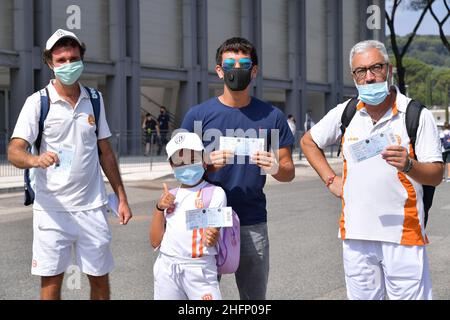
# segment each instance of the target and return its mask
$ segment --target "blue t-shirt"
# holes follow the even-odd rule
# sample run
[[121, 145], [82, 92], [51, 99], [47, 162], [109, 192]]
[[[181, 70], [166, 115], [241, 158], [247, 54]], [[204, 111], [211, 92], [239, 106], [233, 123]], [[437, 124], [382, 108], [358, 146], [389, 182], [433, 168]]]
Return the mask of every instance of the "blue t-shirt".
[[[267, 152], [271, 146], [274, 150], [290, 146], [294, 143], [294, 138], [288, 126], [286, 117], [279, 109], [265, 102], [253, 97], [249, 105], [241, 108], [235, 108], [226, 106], [216, 97], [193, 107], [189, 110], [184, 119], [181, 128], [197, 133], [201, 136], [207, 152], [219, 150], [219, 136], [238, 137], [265, 138]], [[227, 204], [233, 208], [239, 216], [241, 225], [252, 225], [267, 221], [266, 198], [263, 190], [266, 180], [266, 176], [262, 174], [262, 169], [255, 164], [249, 164], [249, 157], [235, 156], [233, 164], [227, 165], [216, 172], [208, 174], [208, 180], [224, 189], [227, 197]]]

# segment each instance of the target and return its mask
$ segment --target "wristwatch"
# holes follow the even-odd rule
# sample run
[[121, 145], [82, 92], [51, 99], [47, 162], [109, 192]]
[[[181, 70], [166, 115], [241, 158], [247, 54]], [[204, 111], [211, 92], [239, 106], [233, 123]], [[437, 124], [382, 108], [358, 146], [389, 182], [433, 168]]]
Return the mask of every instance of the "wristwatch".
[[405, 167], [402, 172], [404, 173], [408, 173], [411, 169], [413, 166], [413, 160], [410, 158], [408, 158], [408, 162], [406, 166]]

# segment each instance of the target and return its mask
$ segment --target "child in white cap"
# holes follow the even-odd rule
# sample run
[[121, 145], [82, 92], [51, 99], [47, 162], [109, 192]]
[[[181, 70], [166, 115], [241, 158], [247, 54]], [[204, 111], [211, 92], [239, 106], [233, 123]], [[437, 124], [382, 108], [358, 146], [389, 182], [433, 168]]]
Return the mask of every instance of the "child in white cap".
[[203, 159], [204, 144], [195, 133], [182, 132], [175, 135], [166, 146], [169, 161], [174, 171], [175, 178], [182, 184], [178, 187], [169, 191], [165, 182], [163, 185], [164, 191], [157, 203], [150, 228], [150, 236], [151, 244], [155, 250], [159, 247], [159, 254], [154, 265], [154, 300], [221, 300], [221, 296], [217, 274], [216, 259], [217, 250], [216, 245], [219, 235], [219, 229], [213, 228], [188, 230], [186, 224], [186, 210], [202, 209], [204, 205], [202, 195], [206, 192], [212, 192], [210, 208], [226, 207], [227, 202], [224, 190], [205, 181], [204, 176], [206, 168], [206, 164]]

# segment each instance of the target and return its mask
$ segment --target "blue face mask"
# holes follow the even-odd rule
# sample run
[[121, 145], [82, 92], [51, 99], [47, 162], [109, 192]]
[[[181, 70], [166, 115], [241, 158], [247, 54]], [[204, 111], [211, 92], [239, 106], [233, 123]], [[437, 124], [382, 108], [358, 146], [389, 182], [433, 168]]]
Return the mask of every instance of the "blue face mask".
[[388, 81], [384, 82], [374, 83], [363, 85], [356, 85], [359, 94], [358, 98], [365, 103], [373, 106], [381, 104], [385, 100], [389, 93]]
[[81, 60], [74, 62], [65, 64], [58, 67], [55, 67], [54, 70], [55, 75], [63, 84], [67, 85], [71, 85], [75, 83], [80, 77], [84, 69], [84, 67], [83, 62]]
[[186, 165], [174, 168], [174, 175], [177, 180], [184, 184], [189, 186], [193, 186], [197, 184], [202, 178], [204, 174], [205, 170], [203, 166], [204, 165], [200, 163], [198, 164]]

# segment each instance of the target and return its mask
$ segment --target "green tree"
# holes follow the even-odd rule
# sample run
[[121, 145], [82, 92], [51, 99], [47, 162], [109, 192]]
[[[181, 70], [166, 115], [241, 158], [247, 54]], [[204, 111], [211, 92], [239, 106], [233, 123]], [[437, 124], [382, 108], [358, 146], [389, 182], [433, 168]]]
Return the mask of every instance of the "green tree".
[[443, 19], [441, 20], [437, 17], [431, 4], [435, 1], [433, 0], [428, 0], [430, 8], [430, 12], [432, 16], [436, 22], [438, 24], [440, 37], [442, 42], [447, 49], [450, 54], [450, 43], [445, 34], [444, 29], [444, 25], [447, 20], [450, 16], [450, 6], [447, 2], [447, 0], [442, 0], [442, 1], [447, 12]]
[[399, 90], [403, 93], [407, 92], [406, 91], [405, 81], [406, 73], [406, 69], [403, 60], [407, 51], [411, 44], [415, 36], [417, 31], [420, 26], [425, 15], [429, 9], [432, 4], [435, 0], [411, 0], [407, 5], [409, 9], [418, 11], [422, 11], [418, 21], [415, 24], [412, 32], [409, 36], [405, 44], [404, 44], [401, 49], [397, 41], [397, 36], [395, 30], [395, 19], [397, 11], [399, 7], [403, 0], [392, 0], [393, 4], [390, 14], [386, 9], [386, 20], [390, 31], [390, 35], [392, 50], [395, 57], [397, 69], [398, 81]]

